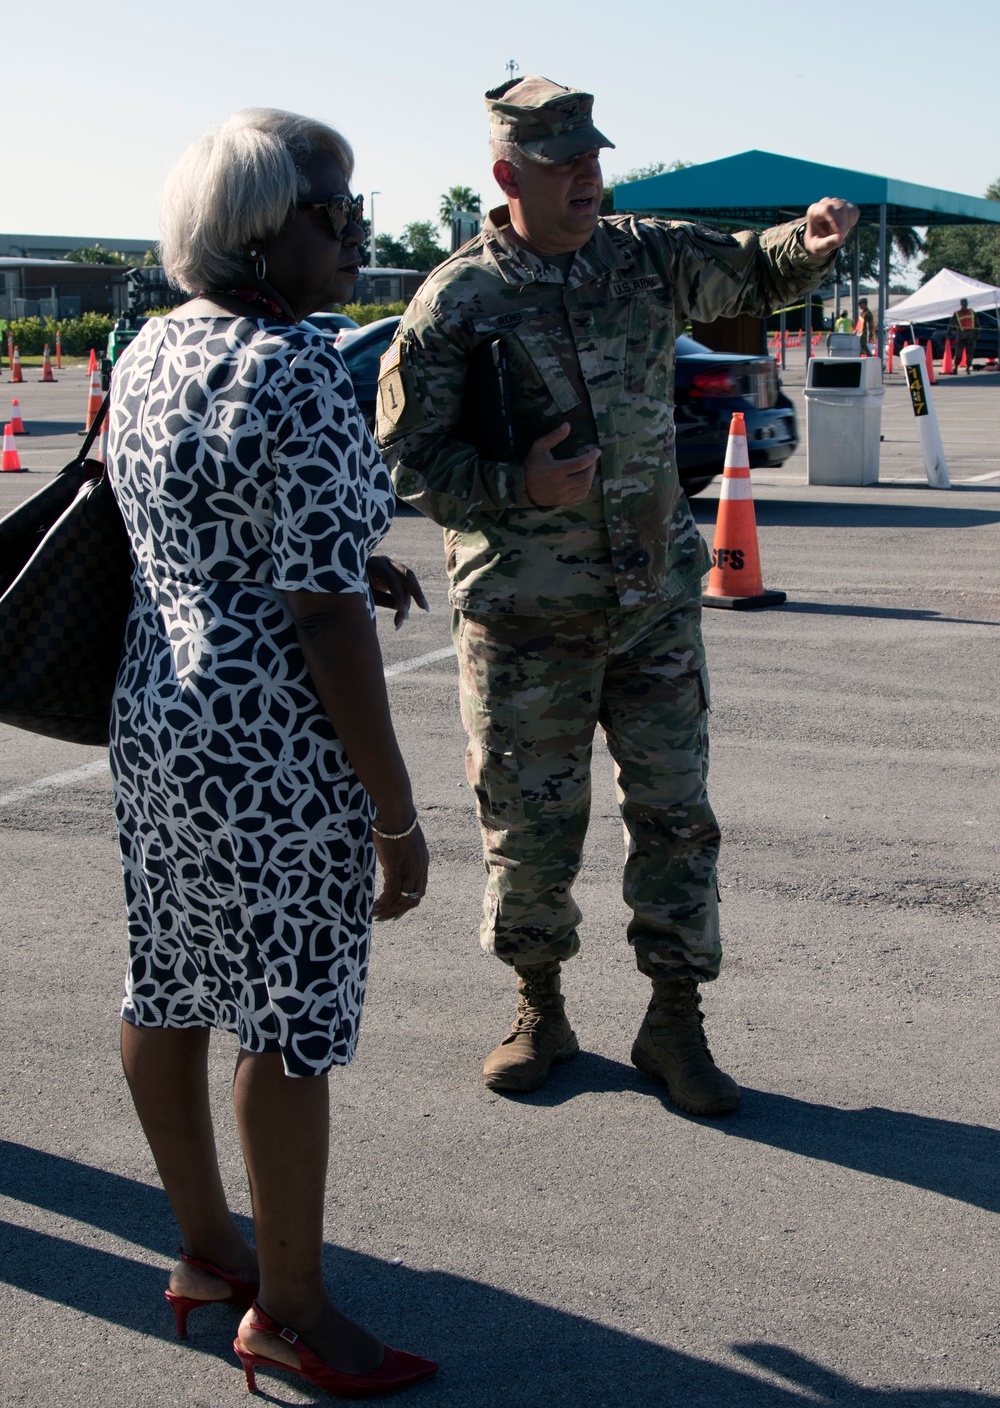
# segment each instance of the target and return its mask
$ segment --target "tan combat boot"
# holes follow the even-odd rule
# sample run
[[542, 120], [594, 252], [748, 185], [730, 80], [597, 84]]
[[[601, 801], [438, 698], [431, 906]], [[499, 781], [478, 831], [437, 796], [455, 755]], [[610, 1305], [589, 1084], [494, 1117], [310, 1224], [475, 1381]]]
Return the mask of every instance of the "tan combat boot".
[[509, 1035], [486, 1059], [483, 1070], [484, 1085], [493, 1090], [528, 1092], [544, 1084], [553, 1064], [570, 1059], [579, 1052], [578, 1041], [565, 1016], [564, 1001], [560, 991], [560, 963], [556, 961], [514, 969], [518, 978], [519, 1005], [516, 1019]]
[[641, 1071], [662, 1081], [674, 1103], [689, 1113], [702, 1116], [727, 1114], [736, 1110], [740, 1102], [740, 1091], [735, 1081], [716, 1066], [705, 1038], [697, 982], [692, 979], [653, 979], [653, 997], [631, 1052], [632, 1063]]

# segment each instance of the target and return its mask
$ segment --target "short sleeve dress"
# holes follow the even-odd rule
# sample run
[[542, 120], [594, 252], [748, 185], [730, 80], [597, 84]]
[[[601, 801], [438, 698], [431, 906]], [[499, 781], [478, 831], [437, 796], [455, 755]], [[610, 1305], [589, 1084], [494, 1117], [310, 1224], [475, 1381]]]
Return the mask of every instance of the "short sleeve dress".
[[370, 804], [317, 697], [282, 590], [363, 593], [372, 609], [365, 562], [392, 522], [392, 484], [358, 410], [345, 364], [320, 334], [275, 320], [178, 317], [151, 319], [115, 367], [108, 468], [136, 557], [135, 590], [113, 709], [111, 753], [131, 942], [122, 1018], [140, 1027], [218, 1027], [235, 1033], [249, 1052], [280, 1052], [288, 1075], [309, 1077], [350, 1060], [355, 1050], [367, 972], [374, 873]]

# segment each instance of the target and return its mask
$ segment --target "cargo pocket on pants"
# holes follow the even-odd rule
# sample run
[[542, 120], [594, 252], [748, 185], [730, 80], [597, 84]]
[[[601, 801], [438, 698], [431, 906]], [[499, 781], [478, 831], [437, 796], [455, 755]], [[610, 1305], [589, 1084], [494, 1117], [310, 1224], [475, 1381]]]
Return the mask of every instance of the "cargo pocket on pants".
[[467, 776], [475, 792], [481, 821], [493, 829], [502, 830], [524, 821], [524, 810], [516, 752], [516, 710], [508, 701], [492, 701], [488, 707], [479, 696], [463, 687], [461, 697], [462, 716], [469, 740], [466, 761]]

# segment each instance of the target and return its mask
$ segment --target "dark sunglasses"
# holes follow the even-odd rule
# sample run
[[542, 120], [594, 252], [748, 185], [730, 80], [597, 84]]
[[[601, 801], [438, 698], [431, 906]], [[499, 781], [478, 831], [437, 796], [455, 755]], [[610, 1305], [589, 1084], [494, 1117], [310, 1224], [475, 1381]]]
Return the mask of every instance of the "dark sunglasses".
[[364, 201], [364, 196], [335, 195], [324, 201], [304, 203], [300, 202], [296, 204], [296, 209], [322, 209], [327, 212], [335, 240], [342, 240], [351, 224], [362, 225]]

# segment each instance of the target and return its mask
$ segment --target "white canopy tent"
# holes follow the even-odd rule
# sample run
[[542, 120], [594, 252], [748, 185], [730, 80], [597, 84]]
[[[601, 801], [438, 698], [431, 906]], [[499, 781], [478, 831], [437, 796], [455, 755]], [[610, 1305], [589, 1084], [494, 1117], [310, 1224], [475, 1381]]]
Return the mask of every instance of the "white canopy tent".
[[946, 268], [941, 270], [917, 291], [900, 302], [889, 306], [885, 315], [886, 323], [892, 325], [930, 321], [949, 316], [956, 311], [962, 298], [967, 299], [969, 307], [975, 311], [1000, 311], [1000, 287], [989, 285]]

